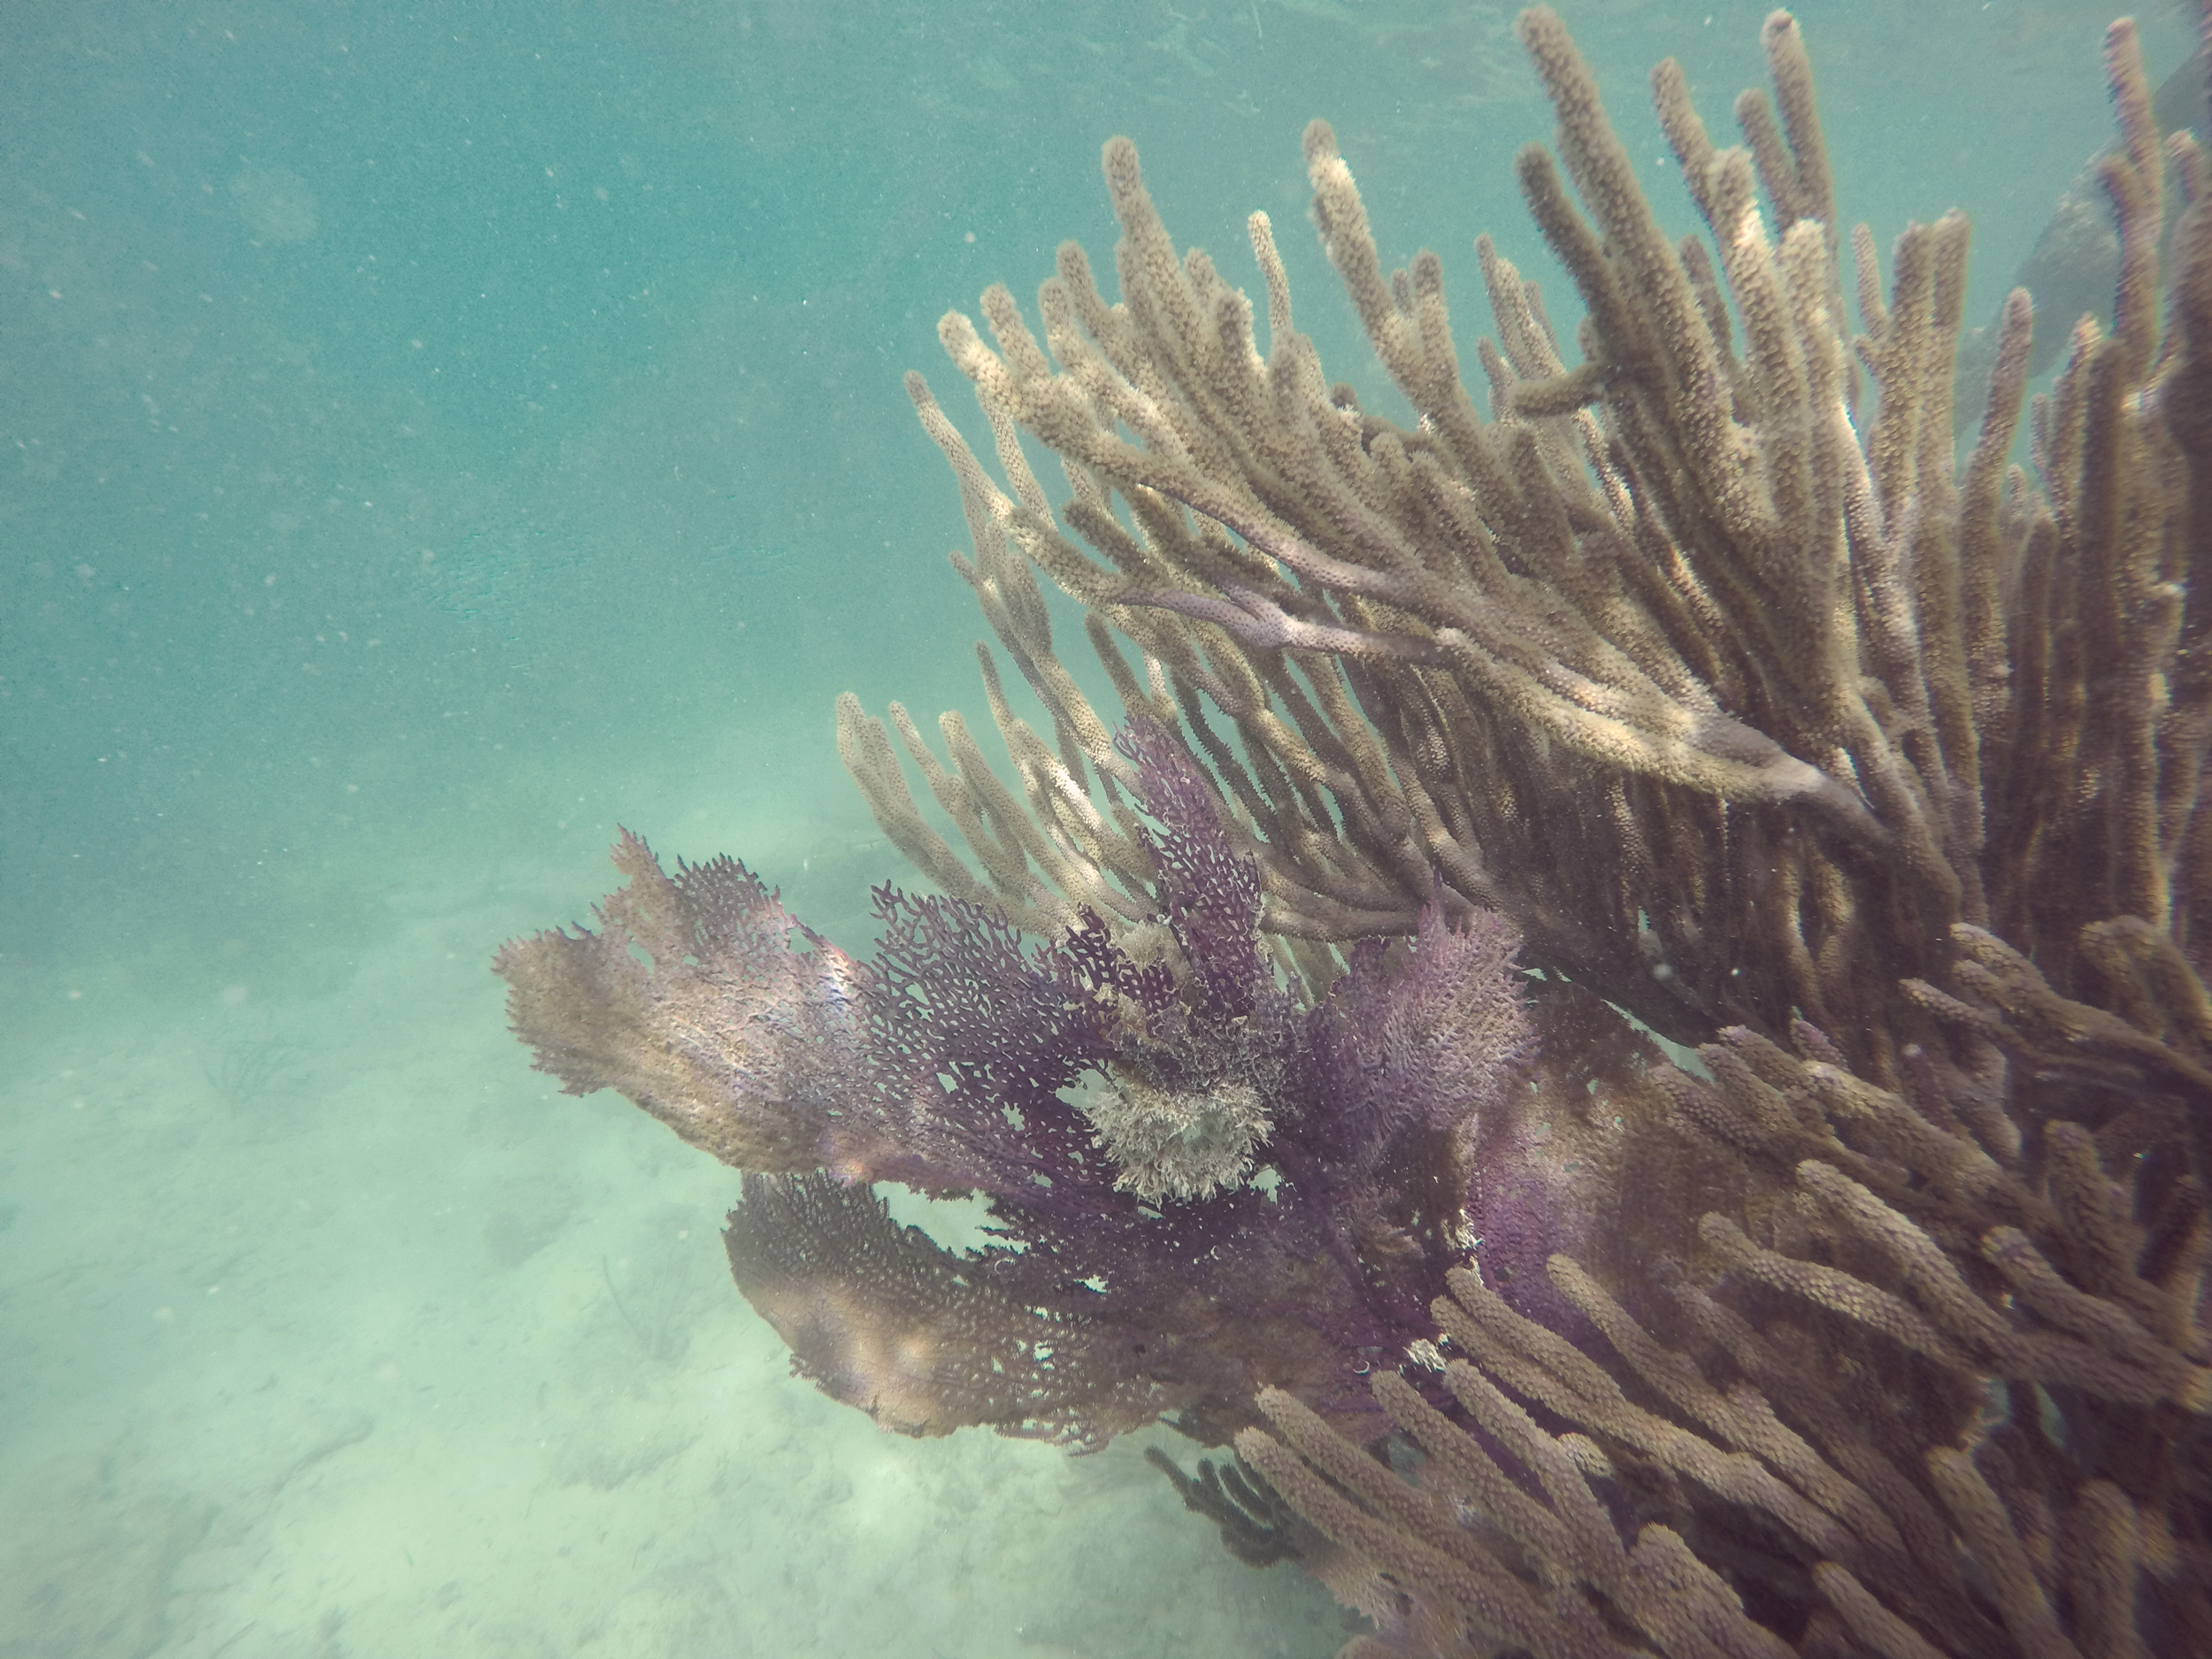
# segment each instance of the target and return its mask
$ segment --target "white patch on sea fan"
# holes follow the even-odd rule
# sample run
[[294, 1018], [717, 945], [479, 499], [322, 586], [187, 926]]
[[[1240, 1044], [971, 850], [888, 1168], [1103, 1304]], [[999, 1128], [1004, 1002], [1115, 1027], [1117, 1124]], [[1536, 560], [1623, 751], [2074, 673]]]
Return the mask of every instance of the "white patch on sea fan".
[[1260, 1092], [1248, 1082], [1221, 1079], [1202, 1089], [1165, 1089], [1131, 1068], [1117, 1068], [1108, 1082], [1081, 1095], [1077, 1103], [1091, 1123], [1098, 1142], [1117, 1167], [1116, 1187], [1156, 1205], [1164, 1198], [1196, 1199], [1240, 1184], [1253, 1168], [1255, 1152], [1271, 1127]]

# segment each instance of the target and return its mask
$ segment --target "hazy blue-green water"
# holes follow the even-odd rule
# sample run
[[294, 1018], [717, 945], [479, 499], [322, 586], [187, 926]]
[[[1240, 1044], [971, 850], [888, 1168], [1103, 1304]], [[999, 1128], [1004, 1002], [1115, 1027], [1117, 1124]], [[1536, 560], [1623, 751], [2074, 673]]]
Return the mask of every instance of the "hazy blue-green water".
[[[935, 319], [998, 280], [1029, 296], [1065, 235], [1111, 263], [1099, 143], [1129, 132], [1172, 232], [1253, 285], [1243, 215], [1268, 209], [1327, 367], [1379, 396], [1381, 381], [1306, 230], [1300, 129], [1332, 119], [1390, 258], [1442, 251], [1468, 345], [1479, 327], [1471, 237], [1487, 227], [1567, 314], [1567, 288], [1525, 231], [1508, 164], [1551, 127], [1500, 8], [1431, 0], [1103, 4], [70, 4], [0, 11], [0, 1655], [1327, 1655], [1344, 1637], [1334, 1603], [1291, 1572], [1237, 1567], [1126, 1445], [1089, 1460], [975, 1435], [909, 1444], [816, 1396], [729, 1286], [715, 1232], [735, 1182], [618, 1100], [555, 1095], [507, 1036], [488, 956], [503, 936], [583, 915], [618, 822], [671, 854], [740, 853], [845, 943], [865, 944], [868, 884], [901, 872], [835, 762], [831, 698], [983, 711], [969, 644], [981, 626], [943, 554], [964, 540], [956, 493], [898, 386], [918, 366], [963, 419], [973, 408], [935, 345]], [[1955, 204], [1977, 215], [1974, 317], [1985, 317], [2106, 122], [2095, 4], [1859, 0], [1803, 8], [1846, 211], [1889, 238]], [[1671, 225], [1692, 227], [1643, 98], [1650, 63], [1682, 57], [1714, 128], [1758, 67], [1759, 4], [1565, 4]], [[2179, 26], [2147, 18], [2154, 76], [2184, 55]]]

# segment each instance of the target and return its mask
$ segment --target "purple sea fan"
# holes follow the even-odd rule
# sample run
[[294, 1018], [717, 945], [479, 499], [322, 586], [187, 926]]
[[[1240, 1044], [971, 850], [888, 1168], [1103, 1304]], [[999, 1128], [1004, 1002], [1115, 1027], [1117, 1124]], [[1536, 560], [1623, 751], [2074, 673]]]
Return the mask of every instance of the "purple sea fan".
[[693, 1145], [738, 1168], [784, 1171], [849, 1162], [860, 1149], [847, 1144], [838, 1102], [861, 1061], [864, 1041], [856, 1016], [864, 970], [849, 956], [801, 925], [748, 870], [726, 856], [665, 874], [644, 842], [625, 829], [611, 856], [629, 884], [595, 907], [601, 932], [554, 930], [505, 943], [493, 966], [510, 984], [509, 1012], [516, 1034], [537, 1050], [537, 1068], [559, 1079], [566, 1094], [614, 1087]]
[[1536, 1046], [1516, 959], [1521, 940], [1517, 928], [1495, 912], [1472, 911], [1456, 919], [1446, 918], [1440, 895], [1425, 907], [1413, 941], [1370, 939], [1354, 948], [1350, 968], [1310, 1020], [1310, 1040], [1337, 1125], [1358, 1143], [1344, 1145], [1342, 1154], [1357, 1159], [1415, 1125], [1440, 1130], [1463, 1122], [1471, 1102], [1497, 1098], [1525, 1072]]
[[1472, 1140], [1465, 1205], [1471, 1246], [1484, 1283], [1517, 1312], [1579, 1343], [1595, 1333], [1560, 1292], [1546, 1266], [1555, 1253], [1573, 1257], [1617, 1294], [1640, 1307], [1638, 1291], [1654, 1258], [1682, 1256], [1694, 1247], [1692, 1217], [1732, 1199], [1731, 1161], [1668, 1130], [1673, 1117], [1657, 1078], [1670, 1071], [1660, 1047], [1602, 1000], [1579, 986], [1549, 982], [1529, 1008], [1540, 1061], [1525, 1074], [1524, 1086], [1498, 1098], [1470, 1125]]
[[1425, 907], [1414, 940], [1367, 940], [1354, 949], [1349, 971], [1306, 1018], [1297, 1107], [1276, 1155], [1287, 1183], [1321, 1201], [1341, 1236], [1339, 1248], [1391, 1317], [1417, 1327], [1469, 1244], [1466, 1209], [1479, 1125], [1521, 1116], [1536, 1048], [1517, 956], [1520, 935], [1507, 920], [1487, 910], [1448, 918], [1439, 895]]
[[1235, 849], [1221, 823], [1218, 803], [1209, 781], [1157, 726], [1140, 721], [1123, 731], [1118, 747], [1139, 765], [1144, 806], [1163, 826], [1163, 834], [1143, 836], [1158, 876], [1159, 916], [1117, 941], [1089, 919], [1068, 941], [1071, 950], [1080, 939], [1102, 982], [1118, 987], [1132, 976], [1131, 949], [1155, 949], [1153, 991], [1130, 999], [1094, 1087], [1078, 1103], [1115, 1171], [1115, 1186], [1148, 1202], [1202, 1199], [1237, 1187], [1252, 1173], [1282, 1095], [1285, 1069], [1298, 1044], [1294, 999], [1277, 981], [1260, 941], [1262, 896], [1256, 864]]
[[[1285, 1387], [1362, 1433], [1381, 1426], [1363, 1379], [1431, 1333], [1428, 1305], [1467, 1253], [1466, 1204], [1475, 1125], [1525, 1094], [1532, 1042], [1510, 926], [1481, 913], [1450, 920], [1432, 902], [1413, 941], [1363, 945], [1327, 996], [1302, 1012], [1262, 944], [1259, 872], [1234, 841], [1211, 783], [1164, 730], [1124, 733], [1155, 833], [1156, 913], [1118, 930], [1087, 914], [1056, 940], [1026, 943], [996, 914], [956, 898], [878, 891], [880, 951], [861, 964], [802, 928], [743, 868], [726, 860], [666, 876], [634, 837], [616, 849], [631, 886], [600, 907], [603, 932], [546, 933], [501, 951], [516, 1028], [571, 1092], [616, 1086], [691, 1141], [749, 1173], [727, 1235], [733, 1276], [823, 1389], [906, 1432], [939, 1433], [972, 1423], [1090, 1445], [1172, 1410], [1200, 1438], [1218, 1441], [1244, 1424], [1259, 1386]], [[865, 1189], [879, 1180], [986, 1201], [995, 1239], [980, 1251], [954, 1253], [896, 1224]]]

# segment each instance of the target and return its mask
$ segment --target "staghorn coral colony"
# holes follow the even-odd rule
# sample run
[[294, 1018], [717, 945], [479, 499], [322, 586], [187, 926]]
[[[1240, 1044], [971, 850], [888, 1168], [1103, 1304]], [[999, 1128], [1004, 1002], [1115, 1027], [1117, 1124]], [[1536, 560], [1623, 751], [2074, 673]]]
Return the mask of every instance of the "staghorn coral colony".
[[[1660, 230], [1563, 23], [1539, 8], [1519, 27], [1558, 117], [1555, 147], [1521, 153], [1521, 188], [1585, 311], [1571, 365], [1532, 283], [1479, 242], [1495, 334], [1473, 347], [1489, 417], [1469, 391], [1435, 256], [1383, 271], [1350, 173], [1321, 123], [1305, 142], [1324, 245], [1417, 426], [1371, 415], [1299, 335], [1266, 217], [1251, 219], [1267, 324], [1200, 252], [1177, 257], [1124, 140], [1104, 152], [1122, 234], [1111, 305], [1072, 244], [1038, 295], [1042, 343], [1002, 288], [940, 332], [993, 426], [1002, 486], [912, 376], [909, 390], [957, 477], [975, 546], [954, 560], [1052, 729], [1020, 718], [980, 652], [1011, 786], [952, 714], [941, 761], [905, 711], [839, 708], [841, 750], [885, 830], [936, 893], [879, 892], [879, 954], [862, 964], [810, 933], [730, 860], [667, 873], [631, 838], [597, 932], [546, 933], [501, 951], [516, 1030], [570, 1090], [611, 1087], [748, 1176], [726, 1237], [736, 1281], [826, 1391], [912, 1433], [975, 1424], [1087, 1446], [1164, 1415], [1235, 1460], [1177, 1483], [1248, 1560], [1297, 1559], [1372, 1620], [1363, 1654], [2126, 1655], [2212, 1652], [2212, 813], [2200, 796], [2212, 720], [2212, 176], [2188, 133], [2162, 142], [2131, 27], [2108, 38], [2120, 141], [2101, 164], [2122, 256], [2111, 324], [2076, 323], [2055, 388], [2024, 411], [2032, 306], [2007, 302], [1978, 426], [1952, 409], [1967, 241], [1962, 216], [1909, 229], [1888, 257], [1839, 228], [1806, 53], [1786, 12], [1764, 27], [1773, 90], [1738, 100], [1743, 149], [1716, 148], [1670, 63], [1652, 91], [1710, 240]], [[997, 1241], [957, 1254], [887, 1219], [872, 1181], [987, 1199]], [[1102, 717], [1057, 658], [1037, 570], [1073, 597], [1123, 709]], [[1058, 456], [1070, 493], [1055, 514], [1020, 434]], [[902, 749], [965, 850], [917, 808]]]

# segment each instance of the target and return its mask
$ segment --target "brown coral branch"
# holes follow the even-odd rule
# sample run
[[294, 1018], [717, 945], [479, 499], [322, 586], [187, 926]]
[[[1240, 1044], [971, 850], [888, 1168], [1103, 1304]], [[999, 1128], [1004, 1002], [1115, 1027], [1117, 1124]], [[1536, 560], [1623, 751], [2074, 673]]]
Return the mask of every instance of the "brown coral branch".
[[[2087, 334], [2039, 428], [2048, 510], [2006, 471], [2031, 336], [2024, 297], [2008, 307], [1980, 438], [1955, 487], [1949, 403], [1966, 238], [1960, 215], [1905, 233], [1886, 296], [1870, 236], [1855, 236], [1864, 335], [1847, 332], [1828, 163], [1801, 37], [1783, 12], [1763, 34], [1776, 97], [1739, 103], [1750, 154], [1715, 149], [1671, 66], [1655, 74], [1654, 96], [1719, 256], [1661, 232], [1564, 26], [1540, 7], [1519, 27], [1555, 108], [1564, 176], [1534, 147], [1517, 164], [1532, 211], [1587, 308], [1586, 360], [1569, 365], [1519, 273], [1480, 250], [1502, 349], [1483, 345], [1494, 420], [1463, 380], [1438, 259], [1386, 272], [1349, 169], [1324, 124], [1305, 142], [1323, 243], [1381, 360], [1424, 420], [1411, 432], [1373, 418], [1322, 376], [1263, 218], [1249, 227], [1269, 300], [1264, 353], [1248, 305], [1202, 254], [1179, 259], [1125, 140], [1106, 147], [1123, 300], [1110, 306], [1072, 246], [1040, 291], [1041, 342], [1003, 289], [985, 296], [992, 345], [956, 315], [941, 333], [985, 409], [1011, 491], [1002, 492], [918, 380], [917, 408], [957, 475], [978, 552], [968, 571], [995, 631], [1054, 716], [1061, 761], [994, 702], [1032, 808], [1082, 846], [1064, 804], [1079, 754], [1101, 767], [1103, 723], [1054, 660], [1041, 612], [1008, 563], [1033, 562], [1145, 654], [1148, 687], [1108, 662], [1125, 704], [1180, 716], [1184, 740], [1240, 808], [1280, 933], [1327, 940], [1409, 925], [1430, 885], [1515, 916], [1537, 964], [1563, 971], [1684, 1040], [1733, 1020], [1774, 1034], [1801, 1009], [1892, 1084], [1897, 977], [1939, 978], [1954, 923], [1990, 927], [2033, 950], [2063, 995], [2081, 927], [2126, 912], [2162, 926], [2177, 861], [2211, 843], [2193, 805], [2212, 694], [2166, 709], [2147, 687], [2199, 683], [2171, 548], [2199, 518], [2148, 391], [2162, 388], [2178, 435], [2202, 399], [2185, 304], [2160, 351], [2148, 350], [2142, 278], [2155, 259], [2160, 198], [2131, 35], [2115, 34], [2109, 68], [2129, 134], [2112, 172], [2132, 272], [2125, 350]], [[989, 887], [1020, 917], [1056, 913], [1036, 883], [1125, 892], [1142, 873], [1110, 839], [1075, 861], [1012, 860], [963, 824]], [[879, 762], [855, 769], [894, 839], [945, 868]], [[1073, 492], [1061, 531], [1010, 435], [1020, 428], [1057, 452]], [[1879, 395], [1861, 442], [1852, 422], [1857, 361]], [[1625, 806], [1601, 826], [1579, 804], [1609, 797]]]

